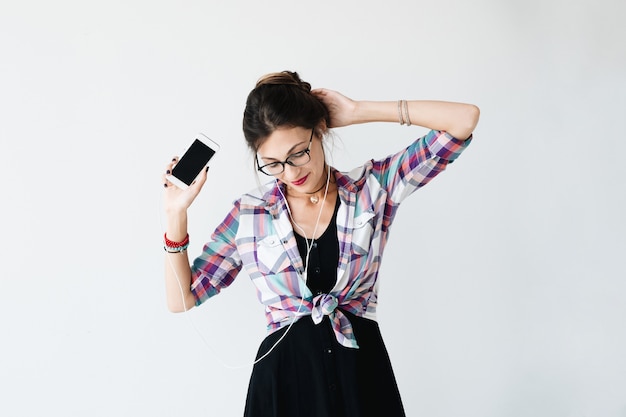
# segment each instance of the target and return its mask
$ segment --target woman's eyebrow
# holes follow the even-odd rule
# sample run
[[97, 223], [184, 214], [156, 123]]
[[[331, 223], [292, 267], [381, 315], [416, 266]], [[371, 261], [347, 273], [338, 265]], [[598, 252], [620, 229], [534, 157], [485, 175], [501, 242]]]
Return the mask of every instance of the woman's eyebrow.
[[[295, 149], [304, 143], [308, 142], [307, 141], [303, 141], [303, 142], [298, 143], [293, 146], [288, 150], [287, 154], [287, 158], [293, 154]], [[281, 160], [276, 158], [270, 157], [266, 157], [262, 155], [259, 156], [265, 161], [271, 161], [269, 160], [276, 161], [281, 161]]]

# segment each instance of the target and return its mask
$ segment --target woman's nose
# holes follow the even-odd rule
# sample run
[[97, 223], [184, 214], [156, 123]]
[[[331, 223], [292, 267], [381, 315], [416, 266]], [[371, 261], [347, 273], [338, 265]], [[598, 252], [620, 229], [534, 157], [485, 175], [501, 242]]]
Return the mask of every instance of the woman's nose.
[[298, 175], [300, 170], [300, 167], [295, 167], [289, 164], [285, 164], [284, 169], [283, 175], [285, 179], [290, 180], [294, 180], [298, 179]]

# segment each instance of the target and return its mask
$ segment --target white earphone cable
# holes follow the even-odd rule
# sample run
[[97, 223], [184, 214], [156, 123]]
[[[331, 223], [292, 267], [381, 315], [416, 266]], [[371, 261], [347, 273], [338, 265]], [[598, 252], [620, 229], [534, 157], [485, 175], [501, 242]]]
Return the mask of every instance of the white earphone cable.
[[[205, 345], [214, 355], [222, 365], [226, 368], [235, 370], [253, 366], [269, 355], [286, 336], [294, 323], [299, 318], [304, 301], [304, 296], [301, 296], [299, 307], [285, 331], [269, 350], [253, 362], [249, 364], [235, 366], [226, 363], [220, 359], [222, 355], [217, 354], [200, 331], [191, 317], [187, 308], [185, 300], [185, 293], [180, 278], [177, 273], [170, 256], [179, 254], [177, 253], [167, 254], [168, 262], [174, 274], [180, 291], [181, 299], [185, 315], [194, 330], [198, 335]], [[302, 274], [305, 285], [308, 279], [308, 265], [311, 251], [314, 241], [313, 237], [315, 236], [317, 231], [327, 196], [330, 180], [330, 165], [328, 165], [327, 179], [322, 203], [316, 221], [311, 241], [307, 238], [306, 233], [302, 227], [295, 222], [286, 198], [282, 191], [281, 186], [275, 178], [275, 184], [284, 200], [287, 211], [293, 223], [302, 233], [305, 239], [307, 248], [305, 266], [304, 270]], [[159, 211], [159, 220], [162, 231], [163, 229], [163, 224], [161, 211]]]

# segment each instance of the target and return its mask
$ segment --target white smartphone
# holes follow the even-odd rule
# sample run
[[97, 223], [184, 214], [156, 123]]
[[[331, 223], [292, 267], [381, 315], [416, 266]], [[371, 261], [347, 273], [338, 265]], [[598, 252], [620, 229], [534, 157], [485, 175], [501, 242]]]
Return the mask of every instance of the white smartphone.
[[185, 152], [173, 168], [171, 174], [167, 176], [167, 179], [181, 189], [185, 189], [192, 184], [192, 183], [199, 174], [207, 165], [220, 148], [218, 144], [202, 133], [199, 133], [191, 145]]

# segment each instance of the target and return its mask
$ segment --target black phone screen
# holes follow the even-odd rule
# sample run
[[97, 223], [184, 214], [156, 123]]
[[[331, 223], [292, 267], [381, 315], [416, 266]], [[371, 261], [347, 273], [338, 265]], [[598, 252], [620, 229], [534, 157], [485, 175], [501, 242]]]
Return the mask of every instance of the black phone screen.
[[172, 175], [188, 185], [190, 185], [216, 152], [197, 138], [174, 167], [172, 171]]

